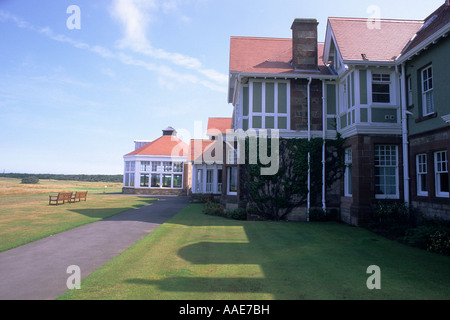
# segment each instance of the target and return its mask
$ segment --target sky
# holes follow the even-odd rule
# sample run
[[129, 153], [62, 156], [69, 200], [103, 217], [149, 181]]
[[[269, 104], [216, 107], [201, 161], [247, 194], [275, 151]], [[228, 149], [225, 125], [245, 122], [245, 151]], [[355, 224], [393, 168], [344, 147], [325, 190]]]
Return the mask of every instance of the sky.
[[442, 4], [445, 0], [355, 0], [349, 1], [253, 0], [0, 0], [0, 173], [123, 174], [123, 155], [134, 150], [134, 140], [154, 140], [162, 135], [162, 130], [169, 126], [175, 128], [183, 140], [203, 137], [209, 117], [231, 117], [232, 107], [227, 101], [230, 36], [245, 36], [291, 38], [290, 26], [295, 18], [317, 18], [319, 41], [324, 41], [327, 17], [389, 18], [422, 20]]

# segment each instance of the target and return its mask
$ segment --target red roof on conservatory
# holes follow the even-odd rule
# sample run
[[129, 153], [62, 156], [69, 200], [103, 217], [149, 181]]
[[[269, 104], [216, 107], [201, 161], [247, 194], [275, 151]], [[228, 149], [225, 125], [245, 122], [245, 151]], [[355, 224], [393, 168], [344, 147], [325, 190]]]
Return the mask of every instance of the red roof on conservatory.
[[187, 144], [180, 139], [175, 136], [166, 135], [146, 144], [130, 153], [126, 154], [126, 156], [134, 155], [138, 155], [173, 156], [187, 156], [189, 148]]

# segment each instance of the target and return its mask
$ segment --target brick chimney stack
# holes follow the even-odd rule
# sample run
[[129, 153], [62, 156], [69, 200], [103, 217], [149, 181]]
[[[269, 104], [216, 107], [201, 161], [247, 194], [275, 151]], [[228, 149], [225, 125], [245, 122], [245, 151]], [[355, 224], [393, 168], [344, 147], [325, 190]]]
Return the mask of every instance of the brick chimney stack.
[[316, 19], [295, 19], [291, 27], [292, 31], [293, 59], [294, 70], [318, 70], [318, 64], [317, 31], [318, 23]]

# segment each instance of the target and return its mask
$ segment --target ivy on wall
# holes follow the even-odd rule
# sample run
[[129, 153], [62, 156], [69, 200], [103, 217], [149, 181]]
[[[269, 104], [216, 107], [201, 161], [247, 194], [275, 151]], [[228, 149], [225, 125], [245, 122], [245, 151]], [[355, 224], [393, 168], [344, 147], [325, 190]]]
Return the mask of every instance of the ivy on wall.
[[[241, 168], [241, 184], [244, 188], [243, 193], [251, 205], [253, 213], [268, 219], [283, 220], [296, 207], [306, 205], [309, 190], [312, 205], [319, 201], [322, 190], [322, 150], [323, 138], [305, 139], [286, 139], [280, 138], [279, 145], [279, 171], [274, 175], [261, 175], [261, 164], [251, 164], [247, 161]], [[344, 152], [343, 145], [344, 141], [339, 135], [333, 140], [326, 140], [325, 164], [326, 170], [325, 184], [328, 189], [342, 174], [344, 169]], [[267, 141], [268, 154], [271, 154], [271, 142]], [[310, 191], [308, 187], [308, 169], [310, 169]], [[248, 160], [249, 148], [246, 142], [246, 155]], [[308, 152], [311, 157], [308, 162]]]

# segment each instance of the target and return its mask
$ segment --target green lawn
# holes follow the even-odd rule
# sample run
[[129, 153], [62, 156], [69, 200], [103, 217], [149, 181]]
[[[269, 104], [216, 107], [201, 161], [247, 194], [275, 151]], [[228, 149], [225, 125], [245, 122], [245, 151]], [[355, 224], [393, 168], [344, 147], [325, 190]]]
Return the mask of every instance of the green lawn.
[[[155, 200], [147, 197], [118, 194], [121, 190], [120, 184], [88, 182], [41, 180], [39, 184], [33, 185], [21, 185], [19, 179], [0, 178], [0, 252], [6, 250], [64, 231], [86, 224], [91, 223], [127, 210], [145, 205]], [[48, 204], [49, 194], [56, 194], [60, 191], [75, 191], [79, 190], [88, 191], [87, 200], [75, 203], [55, 206]]]
[[[109, 299], [230, 300], [287, 299], [450, 299], [450, 257], [445, 256], [410, 247], [385, 239], [364, 229], [337, 223], [319, 222], [301, 223], [237, 221], [201, 214], [202, 204], [191, 204], [166, 223], [161, 226], [130, 248], [81, 281], [81, 289], [67, 291], [59, 299]], [[366, 271], [369, 265], [378, 265], [381, 270], [381, 289], [369, 290], [365, 284], [369, 275]]]

